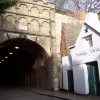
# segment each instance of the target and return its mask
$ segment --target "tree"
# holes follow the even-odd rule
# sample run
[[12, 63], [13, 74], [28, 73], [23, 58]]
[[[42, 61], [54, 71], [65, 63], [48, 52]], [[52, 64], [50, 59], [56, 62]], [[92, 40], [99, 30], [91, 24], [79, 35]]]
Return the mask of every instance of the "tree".
[[65, 3], [69, 0], [54, 0], [54, 4], [56, 5], [56, 10], [58, 11], [62, 11], [66, 8], [66, 4], [68, 3]]
[[76, 11], [80, 11], [93, 12], [99, 12], [100, 10], [100, 0], [49, 0], [49, 1], [54, 3], [56, 6], [56, 10], [59, 11], [65, 10]]
[[64, 12], [66, 9], [67, 1], [69, 0], [48, 0], [48, 2], [54, 3], [56, 7], [56, 11], [59, 12]]
[[81, 11], [92, 12], [96, 12], [100, 11], [100, 0], [71, 0], [74, 2], [76, 11]]
[[17, 3], [21, 2], [21, 0], [0, 0], [0, 12], [4, 12], [5, 10], [6, 9], [16, 4]]

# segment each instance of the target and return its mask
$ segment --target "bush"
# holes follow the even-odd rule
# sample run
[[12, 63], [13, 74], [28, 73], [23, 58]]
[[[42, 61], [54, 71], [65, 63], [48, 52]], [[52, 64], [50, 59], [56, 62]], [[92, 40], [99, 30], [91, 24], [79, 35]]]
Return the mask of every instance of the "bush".
[[0, 13], [5, 12], [6, 9], [12, 6], [17, 5], [15, 4], [21, 2], [21, 0], [0, 0]]

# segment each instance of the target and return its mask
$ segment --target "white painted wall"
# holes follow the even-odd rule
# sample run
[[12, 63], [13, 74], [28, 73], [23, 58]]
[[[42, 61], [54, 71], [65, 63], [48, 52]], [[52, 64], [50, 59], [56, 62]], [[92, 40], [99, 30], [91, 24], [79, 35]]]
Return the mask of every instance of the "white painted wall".
[[[72, 59], [73, 61], [72, 62], [73, 66], [72, 64], [73, 68], [73, 70], [74, 76], [73, 74], [74, 80], [74, 87], [75, 93], [82, 94], [88, 94], [88, 87], [89, 87], [87, 83], [88, 83], [88, 76], [86, 67], [85, 63], [90, 62], [97, 61], [98, 65], [99, 77], [100, 80], [100, 47], [93, 47], [89, 49], [82, 52], [76, 52], [72, 55]], [[82, 87], [80, 90], [81, 85], [80, 87], [80, 81], [84, 80], [82, 81], [85, 81], [81, 83]], [[85, 74], [83, 73], [85, 70]]]
[[[99, 40], [100, 42], [100, 36], [97, 32], [90, 28], [89, 27], [87, 34], [85, 31], [86, 25], [84, 24], [82, 28], [79, 36], [75, 44], [75, 48], [74, 48], [70, 50], [71, 58], [73, 59], [68, 59], [68, 57], [66, 57], [62, 58], [63, 70], [63, 89], [69, 90], [68, 89], [68, 83], [67, 70], [73, 70], [74, 84], [74, 89], [75, 93], [81, 94], [85, 94], [84, 95], [89, 93], [88, 77], [88, 73], [86, 64], [84, 63], [96, 61], [98, 62], [99, 76], [100, 78], [100, 45]], [[86, 23], [95, 29], [99, 32], [100, 23], [98, 19], [96, 14], [93, 14], [91, 13], [86, 16], [85, 24]], [[83, 38], [87, 36], [90, 36], [88, 35], [92, 35], [93, 47], [88, 48], [86, 47], [87, 43], [85, 42]]]
[[62, 61], [63, 71], [63, 89], [68, 90], [68, 76], [67, 73], [68, 75], [67, 71], [69, 70], [72, 70], [72, 64], [71, 66], [72, 62], [71, 64], [71, 58], [70, 57], [72, 56], [64, 56], [66, 57], [62, 57]]
[[100, 32], [100, 28], [99, 25], [100, 27], [100, 22], [98, 18], [98, 15], [95, 13], [87, 13], [86, 16], [85, 22], [88, 23], [88, 24], [99, 32]]
[[87, 68], [86, 64], [79, 64], [81, 65], [73, 66], [73, 70], [74, 82], [74, 92], [80, 94], [88, 94], [89, 92], [88, 80], [88, 76], [86, 75], [88, 75]]
[[[73, 52], [71, 52], [71, 55], [73, 59], [73, 65], [87, 62], [97, 60], [100, 54], [100, 50], [99, 52], [100, 46], [100, 42], [99, 44], [100, 38], [100, 33], [98, 33], [92, 29], [88, 27], [89, 28], [87, 33], [84, 31], [86, 27], [86, 25], [83, 25], [82, 29], [78, 38], [75, 45], [75, 48], [73, 48]], [[90, 13], [86, 15], [86, 19], [85, 22], [91, 23], [91, 27], [95, 22], [98, 23], [99, 23], [99, 24], [98, 24], [94, 27], [98, 26], [96, 27], [100, 26], [100, 24], [100, 22], [97, 17], [96, 14], [95, 14]], [[84, 41], [85, 39], [83, 38], [90, 35], [92, 35], [92, 37], [93, 47], [91, 47], [87, 49], [86, 46], [87, 45]], [[96, 20], [94, 20], [95, 17]]]
[[[90, 28], [86, 34], [85, 31], [86, 25], [83, 25], [83, 27], [77, 40], [75, 45], [75, 49], [78, 51], [81, 51], [86, 50], [85, 45], [87, 44], [84, 43], [84, 39], [81, 38], [85, 38], [83, 37], [90, 35], [91, 33], [93, 42], [93, 47], [100, 46], [100, 42], [99, 44], [100, 38], [100, 34], [98, 34], [93, 30], [91, 29]], [[100, 20], [99, 22], [97, 14], [91, 13], [90, 13], [86, 15], [86, 18], [85, 23], [86, 23], [95, 29], [99, 32], [100, 32]], [[94, 19], [95, 19], [95, 20], [94, 21]]]
[[[99, 78], [100, 76], [100, 41], [99, 43], [100, 39], [100, 33], [95, 32], [94, 30], [90, 28], [88, 31], [88, 33], [84, 33], [86, 32], [84, 31], [86, 26], [84, 24], [83, 27], [77, 40], [75, 46], [75, 48], [71, 50], [72, 62], [73, 69], [74, 85], [74, 89], [75, 93], [82, 94], [87, 94], [89, 93], [88, 78], [87, 67], [85, 63], [90, 62], [97, 61], [98, 65], [99, 73]], [[96, 14], [93, 14], [91, 13], [87, 15], [86, 18], [85, 23], [86, 23], [95, 29], [99, 32], [100, 32], [100, 23], [98, 19]], [[83, 38], [89, 35], [92, 35], [93, 47], [91, 47], [87, 49], [86, 46], [87, 45]]]
[[88, 33], [85, 33], [85, 27], [87, 26], [84, 25], [78, 38], [77, 43], [76, 41], [75, 47], [76, 51], [80, 51], [87, 50], [86, 45], [84, 41], [85, 41], [84, 37], [91, 35], [92, 35], [93, 47], [95, 47], [100, 46], [100, 42], [99, 44], [100, 38], [100, 34], [97, 33], [91, 29], [88, 29]]

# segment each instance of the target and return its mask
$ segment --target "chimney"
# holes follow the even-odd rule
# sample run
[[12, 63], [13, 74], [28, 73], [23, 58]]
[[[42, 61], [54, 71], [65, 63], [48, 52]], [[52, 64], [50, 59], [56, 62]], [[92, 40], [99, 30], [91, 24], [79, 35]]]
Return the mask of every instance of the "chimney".
[[67, 11], [67, 16], [69, 16], [73, 18], [78, 19], [84, 21], [85, 19], [85, 12], [84, 11], [76, 12]]
[[68, 53], [66, 41], [64, 31], [64, 25], [62, 25], [62, 29], [61, 42], [60, 48], [61, 52], [61, 56], [63, 57], [64, 56], [68, 56]]

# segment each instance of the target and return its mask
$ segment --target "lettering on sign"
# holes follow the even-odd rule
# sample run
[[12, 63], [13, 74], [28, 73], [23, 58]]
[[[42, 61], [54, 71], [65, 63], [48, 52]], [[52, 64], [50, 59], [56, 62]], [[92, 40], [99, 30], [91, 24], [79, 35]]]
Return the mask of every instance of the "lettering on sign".
[[27, 26], [23, 25], [19, 25], [19, 29], [22, 30], [27, 30]]
[[100, 48], [92, 48], [92, 49], [78, 53], [77, 55], [76, 53], [76, 57], [85, 56], [91, 53], [100, 52]]
[[100, 48], [92, 48], [94, 49], [90, 50], [91, 53], [100, 51]]

